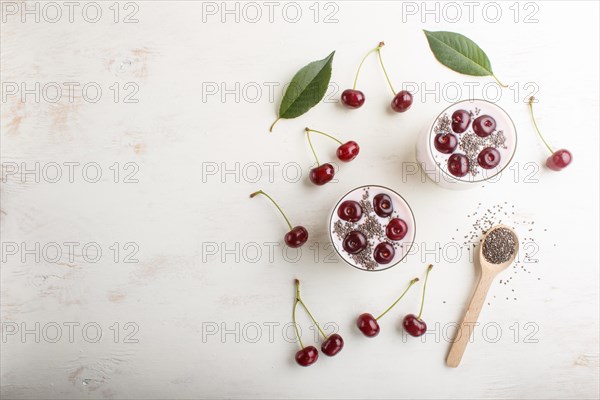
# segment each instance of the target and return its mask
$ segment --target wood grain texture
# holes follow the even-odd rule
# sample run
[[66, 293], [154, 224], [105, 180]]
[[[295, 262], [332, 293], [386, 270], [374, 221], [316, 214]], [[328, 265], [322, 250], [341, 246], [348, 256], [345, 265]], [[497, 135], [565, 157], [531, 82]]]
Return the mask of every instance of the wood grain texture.
[[[599, 394], [599, 239], [598, 2], [538, 2], [537, 23], [522, 22], [532, 10], [521, 8], [517, 24], [509, 3], [501, 3], [502, 19], [494, 24], [481, 17], [482, 3], [470, 24], [464, 6], [459, 23], [406, 12], [406, 2], [351, 2], [319, 3], [317, 23], [311, 3], [298, 3], [303, 13], [296, 23], [281, 17], [285, 3], [279, 3], [269, 23], [267, 8], [261, 2], [262, 20], [249, 22], [254, 14], [222, 16], [219, 3], [135, 1], [137, 23], [121, 23], [132, 10], [119, 3], [119, 22], [115, 24], [111, 2], [101, 2], [102, 18], [96, 23], [85, 22], [78, 7], [74, 22], [21, 21], [21, 14], [8, 15], [2, 0], [0, 67], [3, 100], [0, 104], [2, 179], [0, 188], [2, 253], [0, 296], [2, 331], [0, 360], [1, 398], [598, 398]], [[441, 66], [431, 54], [421, 29], [458, 31], [475, 40], [488, 54], [498, 78], [513, 85], [496, 100], [513, 117], [520, 138], [513, 168], [498, 182], [470, 192], [447, 192], [409, 169], [414, 159], [414, 146], [418, 130], [451, 101], [469, 97], [469, 83], [475, 97], [494, 98], [497, 87], [487, 78], [463, 77]], [[403, 195], [413, 209], [418, 226], [416, 252], [399, 266], [374, 275], [351, 269], [333, 254], [325, 227], [333, 205], [346, 191], [364, 184], [388, 185]], [[443, 361], [477, 278], [469, 246], [462, 245], [476, 217], [500, 204], [510, 215], [498, 215], [528, 242], [520, 265], [492, 284], [466, 359], [458, 370], [449, 369]], [[314, 367], [300, 370], [292, 359], [297, 347], [290, 327], [294, 277], [303, 280], [303, 296], [317, 319], [343, 334], [347, 346], [335, 359], [322, 356]], [[273, 134], [268, 134], [287, 80], [303, 65], [336, 49], [331, 87], [323, 102], [301, 118], [279, 122]], [[361, 154], [353, 163], [339, 166], [336, 181], [318, 189], [306, 181], [312, 158], [303, 130], [306, 125], [361, 144]], [[403, 314], [417, 312], [421, 294], [414, 289], [381, 321], [382, 333], [369, 341], [353, 328], [356, 315], [384, 310], [411, 278], [422, 275], [427, 264], [434, 263], [423, 316], [430, 329], [423, 339], [406, 338], [400, 327]], [[337, 101], [342, 90], [350, 87], [361, 56], [381, 40], [387, 42], [382, 55], [395, 86], [412, 84], [416, 100], [410, 111], [399, 116], [388, 111], [391, 95], [375, 58], [366, 60], [358, 83], [368, 99], [361, 110], [344, 110]], [[530, 123], [525, 100], [536, 87], [538, 123], [552, 145], [568, 147], [576, 160], [569, 169], [557, 174], [538, 168], [547, 156]], [[277, 198], [294, 224], [307, 226], [311, 242], [299, 252], [282, 247], [285, 224], [270, 204], [247, 196], [260, 188]], [[33, 88], [57, 82], [62, 99], [52, 102], [55, 84], [37, 101], [33, 92], [22, 101], [20, 87]], [[334, 158], [335, 143], [314, 138], [321, 159]], [[315, 341], [308, 320], [300, 318], [304, 342]], [[21, 180], [23, 167], [35, 170], [40, 170]], [[103, 91], [97, 102], [90, 101], [97, 86]], [[245, 3], [229, 3], [242, 12]], [[53, 183], [57, 166], [62, 178]], [[333, 12], [337, 22], [323, 20]]]

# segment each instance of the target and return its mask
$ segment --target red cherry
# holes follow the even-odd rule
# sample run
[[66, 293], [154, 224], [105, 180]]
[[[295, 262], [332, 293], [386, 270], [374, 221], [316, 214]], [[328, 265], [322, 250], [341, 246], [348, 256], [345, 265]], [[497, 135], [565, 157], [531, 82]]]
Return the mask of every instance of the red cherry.
[[338, 216], [343, 220], [351, 222], [356, 222], [360, 220], [362, 216], [363, 212], [361, 205], [357, 202], [352, 200], [348, 200], [343, 202], [342, 202], [337, 211]]
[[458, 141], [455, 135], [450, 133], [440, 133], [435, 136], [434, 141], [434, 145], [436, 149], [440, 152], [445, 154], [449, 154], [453, 152], [456, 148], [458, 144]]
[[377, 245], [374, 251], [373, 256], [376, 262], [380, 264], [386, 264], [390, 263], [393, 259], [395, 255], [395, 249], [390, 243], [386, 242], [382, 242]]
[[477, 161], [480, 166], [485, 169], [491, 169], [496, 167], [500, 162], [501, 158], [500, 154], [498, 150], [492, 147], [487, 147], [480, 152], [478, 156]]
[[357, 327], [365, 336], [370, 337], [374, 337], [378, 335], [380, 331], [380, 328], [377, 321], [372, 314], [368, 313], [363, 313], [358, 317], [357, 322]]
[[316, 362], [318, 358], [318, 353], [317, 349], [313, 346], [308, 346], [296, 352], [295, 358], [296, 362], [300, 365], [304, 367], [310, 366]]
[[326, 163], [321, 165], [310, 170], [309, 177], [312, 183], [316, 185], [323, 185], [331, 181], [335, 175], [335, 171], [333, 165]]
[[354, 141], [348, 141], [338, 147], [337, 152], [337, 158], [344, 162], [349, 162], [356, 158], [359, 153], [360, 149], [359, 144]]
[[427, 330], [427, 326], [425, 322], [413, 314], [409, 314], [404, 317], [403, 322], [403, 326], [407, 333], [408, 333], [412, 336], [417, 337], [422, 336]]
[[386, 228], [386, 235], [389, 239], [397, 241], [402, 240], [405, 236], [408, 230], [407, 225], [405, 221], [399, 218], [393, 218], [388, 224]]
[[342, 337], [338, 334], [332, 334], [322, 343], [321, 350], [325, 355], [330, 356], [334, 356], [341, 351], [344, 345], [344, 341]]
[[469, 160], [464, 154], [460, 154], [456, 153], [451, 155], [448, 160], [448, 169], [450, 173], [454, 176], [459, 177], [463, 177], [468, 174], [469, 168]]
[[451, 123], [452, 130], [456, 133], [460, 134], [467, 130], [470, 123], [471, 119], [470, 113], [465, 110], [457, 110], [452, 114]]
[[382, 193], [375, 195], [373, 200], [373, 204], [374, 210], [377, 215], [381, 217], [387, 217], [391, 215], [393, 211], [393, 205], [391, 197], [389, 195]]
[[473, 122], [473, 130], [478, 136], [482, 137], [486, 137], [490, 135], [494, 131], [496, 127], [496, 122], [494, 118], [488, 115], [483, 115], [476, 118]]
[[302, 226], [296, 226], [284, 236], [284, 241], [288, 246], [293, 248], [297, 248], [301, 246], [308, 241], [308, 231]]
[[555, 171], [559, 171], [568, 166], [572, 161], [572, 155], [567, 149], [561, 149], [556, 151], [548, 158], [546, 162], [546, 166], [550, 169]]
[[391, 103], [392, 109], [397, 112], [402, 113], [408, 110], [411, 106], [413, 101], [413, 97], [411, 93], [405, 90], [404, 90], [397, 93]]
[[362, 232], [358, 231], [352, 231], [347, 234], [343, 241], [342, 246], [345, 251], [351, 254], [357, 254], [364, 250], [367, 246], [368, 242], [365, 236]]
[[358, 90], [352, 89], [347, 89], [343, 91], [341, 97], [342, 103], [347, 107], [351, 109], [355, 109], [359, 108], [364, 104], [365, 100], [364, 93]]

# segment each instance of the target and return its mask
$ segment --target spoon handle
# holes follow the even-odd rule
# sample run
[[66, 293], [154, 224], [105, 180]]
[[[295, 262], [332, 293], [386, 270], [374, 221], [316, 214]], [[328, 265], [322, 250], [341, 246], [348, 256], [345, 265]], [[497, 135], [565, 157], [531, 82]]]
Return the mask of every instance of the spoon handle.
[[457, 334], [446, 360], [447, 365], [454, 368], [459, 365], [470, 338], [471, 334], [479, 315], [489, 289], [496, 274], [492, 274], [483, 272], [480, 278], [479, 282], [471, 300], [469, 306], [457, 331]]

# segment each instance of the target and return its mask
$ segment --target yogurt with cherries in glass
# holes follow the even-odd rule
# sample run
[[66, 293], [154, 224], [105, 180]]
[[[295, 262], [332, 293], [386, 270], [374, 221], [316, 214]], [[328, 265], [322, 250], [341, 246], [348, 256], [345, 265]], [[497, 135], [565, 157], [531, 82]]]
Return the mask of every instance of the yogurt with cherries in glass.
[[479, 186], [500, 174], [510, 163], [515, 153], [517, 141], [516, 131], [513, 121], [504, 110], [495, 104], [484, 100], [465, 100], [453, 104], [444, 110], [429, 124], [422, 131], [417, 141], [416, 150], [416, 157], [424, 172], [436, 183], [443, 187], [455, 189], [462, 189]]
[[372, 271], [388, 269], [402, 261], [410, 251], [414, 241], [416, 229], [414, 216], [407, 202], [396, 192], [383, 186], [371, 185], [356, 188], [343, 196], [335, 206], [331, 215], [329, 223], [329, 232], [332, 243], [336, 251], [344, 261], [358, 269]]

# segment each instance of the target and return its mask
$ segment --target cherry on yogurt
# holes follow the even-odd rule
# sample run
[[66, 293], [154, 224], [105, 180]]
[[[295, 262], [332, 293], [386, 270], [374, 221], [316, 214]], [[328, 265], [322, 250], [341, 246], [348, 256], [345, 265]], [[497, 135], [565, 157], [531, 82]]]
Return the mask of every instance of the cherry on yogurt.
[[453, 132], [460, 134], [466, 131], [471, 121], [471, 116], [469, 112], [461, 109], [456, 111], [452, 114], [451, 121], [451, 125]]
[[363, 212], [361, 205], [357, 202], [352, 200], [347, 200], [342, 203], [339, 207], [337, 213], [340, 219], [350, 222], [356, 222], [360, 220], [362, 216]]
[[479, 154], [477, 158], [477, 163], [478, 161], [479, 166], [485, 169], [491, 169], [496, 167], [500, 163], [501, 157], [500, 152], [496, 148], [490, 147], [485, 147]]
[[476, 118], [473, 122], [473, 130], [475, 134], [481, 137], [486, 137], [490, 135], [494, 131], [496, 127], [496, 122], [494, 118], [488, 115], [483, 115]]
[[450, 156], [448, 160], [448, 170], [453, 176], [458, 177], [463, 177], [468, 174], [469, 168], [469, 161], [467, 157], [463, 154], [455, 153]]
[[386, 228], [386, 236], [390, 239], [396, 241], [402, 240], [406, 235], [408, 231], [408, 227], [406, 223], [403, 219], [399, 218], [393, 218], [388, 224]]
[[446, 154], [450, 154], [456, 149], [458, 145], [458, 141], [455, 135], [451, 133], [440, 133], [435, 136], [434, 141], [434, 147], [440, 152]]
[[386, 264], [390, 263], [393, 259], [395, 255], [395, 249], [390, 243], [386, 242], [382, 242], [377, 245], [374, 251], [373, 256], [376, 262], [380, 264]]
[[359, 253], [364, 250], [367, 246], [367, 240], [365, 236], [362, 232], [358, 231], [353, 231], [348, 233], [344, 239], [342, 245], [344, 250], [350, 254], [355, 254]]
[[390, 196], [383, 193], [379, 193], [373, 198], [373, 202], [374, 210], [377, 215], [381, 217], [387, 217], [391, 215], [393, 211], [393, 204]]

